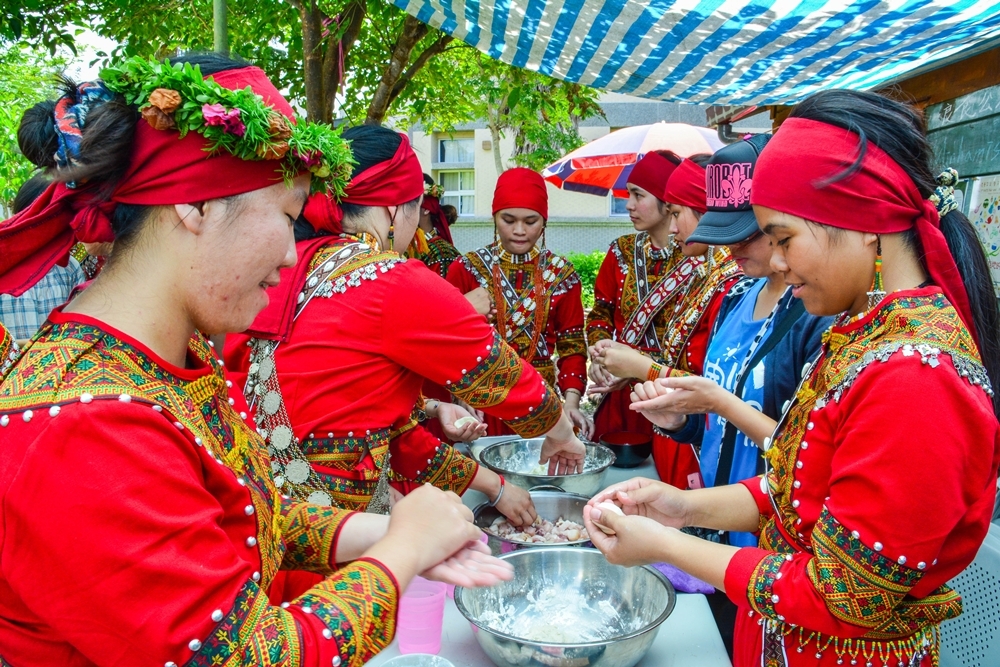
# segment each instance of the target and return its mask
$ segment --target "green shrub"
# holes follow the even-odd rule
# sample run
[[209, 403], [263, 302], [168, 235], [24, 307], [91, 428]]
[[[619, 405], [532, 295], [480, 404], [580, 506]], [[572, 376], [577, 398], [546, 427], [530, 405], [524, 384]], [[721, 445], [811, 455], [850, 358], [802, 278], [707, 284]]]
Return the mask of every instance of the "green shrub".
[[569, 253], [565, 256], [573, 265], [581, 279], [584, 307], [587, 311], [594, 306], [594, 286], [598, 271], [606, 255], [605, 251], [600, 250], [589, 253]]

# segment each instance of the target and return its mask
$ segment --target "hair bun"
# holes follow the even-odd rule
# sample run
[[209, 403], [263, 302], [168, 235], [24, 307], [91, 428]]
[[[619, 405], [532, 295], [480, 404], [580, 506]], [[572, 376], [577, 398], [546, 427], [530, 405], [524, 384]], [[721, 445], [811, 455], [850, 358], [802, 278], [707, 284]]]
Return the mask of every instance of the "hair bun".
[[24, 112], [17, 134], [18, 145], [23, 155], [36, 166], [42, 168], [52, 168], [56, 166], [55, 156], [58, 149], [58, 140], [54, 120], [55, 100], [50, 100], [36, 104]]
[[949, 187], [953, 188], [959, 183], [959, 174], [954, 168], [948, 167], [937, 176], [936, 181], [939, 186]]

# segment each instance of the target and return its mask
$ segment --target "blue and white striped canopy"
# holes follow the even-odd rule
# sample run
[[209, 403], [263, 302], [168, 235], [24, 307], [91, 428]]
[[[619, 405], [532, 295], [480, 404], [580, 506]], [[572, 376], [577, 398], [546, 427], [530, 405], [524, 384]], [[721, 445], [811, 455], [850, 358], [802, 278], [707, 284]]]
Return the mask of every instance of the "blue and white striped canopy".
[[394, 4], [425, 22], [509, 64], [602, 89], [654, 99], [707, 104], [789, 104], [823, 88], [874, 89], [918, 68], [946, 60], [1000, 38], [1000, 2], [967, 0], [867, 0], [858, 2], [821, 0], [392, 0]]

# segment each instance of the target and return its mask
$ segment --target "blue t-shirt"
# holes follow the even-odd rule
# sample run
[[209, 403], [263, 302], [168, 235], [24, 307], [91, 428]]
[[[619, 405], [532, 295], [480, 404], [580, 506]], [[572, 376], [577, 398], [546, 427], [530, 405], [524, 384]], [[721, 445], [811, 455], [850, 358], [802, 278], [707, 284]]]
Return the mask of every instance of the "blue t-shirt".
[[[719, 326], [709, 343], [703, 374], [730, 392], [734, 390], [740, 369], [748, 357], [752, 344], [767, 318], [755, 320], [753, 316], [758, 296], [768, 281], [760, 279], [752, 286]], [[756, 444], [741, 432], [737, 432], [732, 466], [729, 480], [716, 480], [725, 421], [718, 415], [708, 414], [700, 454], [701, 473], [706, 487], [720, 486], [740, 481], [757, 475], [757, 461], [760, 451]], [[762, 359], [754, 368], [748, 370], [749, 376], [745, 381], [741, 399], [761, 411], [764, 398], [765, 363]], [[736, 546], [756, 546], [756, 540], [751, 533], [730, 533], [730, 543]], [[770, 333], [770, 326], [757, 346], [763, 345]]]

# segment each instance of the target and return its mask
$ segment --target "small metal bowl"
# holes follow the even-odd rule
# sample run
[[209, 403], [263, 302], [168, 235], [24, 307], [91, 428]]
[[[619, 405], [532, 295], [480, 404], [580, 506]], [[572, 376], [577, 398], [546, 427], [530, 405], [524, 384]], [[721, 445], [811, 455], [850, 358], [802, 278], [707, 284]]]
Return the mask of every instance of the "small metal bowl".
[[[610, 564], [598, 550], [575, 548], [546, 548], [514, 551], [501, 557], [515, 567], [514, 579], [489, 588], [472, 589], [456, 588], [455, 603], [460, 612], [472, 623], [474, 635], [487, 656], [499, 667], [521, 667], [540, 664], [549, 667], [631, 667], [641, 660], [652, 645], [659, 627], [672, 612], [676, 601], [676, 593], [666, 577], [650, 567], [627, 568]], [[514, 635], [497, 628], [524, 624], [536, 633], [541, 625], [553, 625], [552, 617], [529, 608], [529, 593], [536, 596], [547, 590], [561, 591], [563, 595], [581, 596], [594, 613], [579, 613], [579, 624], [568, 625], [564, 631], [582, 633], [599, 627], [601, 639], [568, 643], [535, 641]], [[497, 612], [512, 609], [508, 615]]]
[[536, 474], [530, 471], [537, 467], [544, 439], [539, 438], [517, 440], [486, 446], [479, 454], [480, 462], [488, 468], [504, 476], [507, 481], [529, 491], [544, 486], [555, 486], [569, 492], [590, 498], [603, 489], [607, 469], [615, 462], [615, 454], [608, 448], [600, 444], [585, 443], [587, 450], [584, 471], [576, 474], [553, 476], [546, 474]]
[[[583, 507], [589, 502], [586, 497], [557, 490], [548, 491], [531, 491], [530, 495], [538, 516], [553, 522], [561, 518], [583, 525]], [[486, 503], [474, 508], [474, 523], [487, 534], [487, 544], [495, 556], [518, 549], [547, 548], [590, 545], [589, 539], [585, 538], [577, 541], [549, 544], [529, 543], [512, 540], [494, 535], [486, 530], [496, 519], [503, 516], [496, 508]]]
[[630, 468], [642, 465], [652, 452], [652, 436], [643, 433], [619, 431], [606, 433], [600, 440], [601, 444], [610, 448], [616, 457], [614, 466], [618, 468]]

